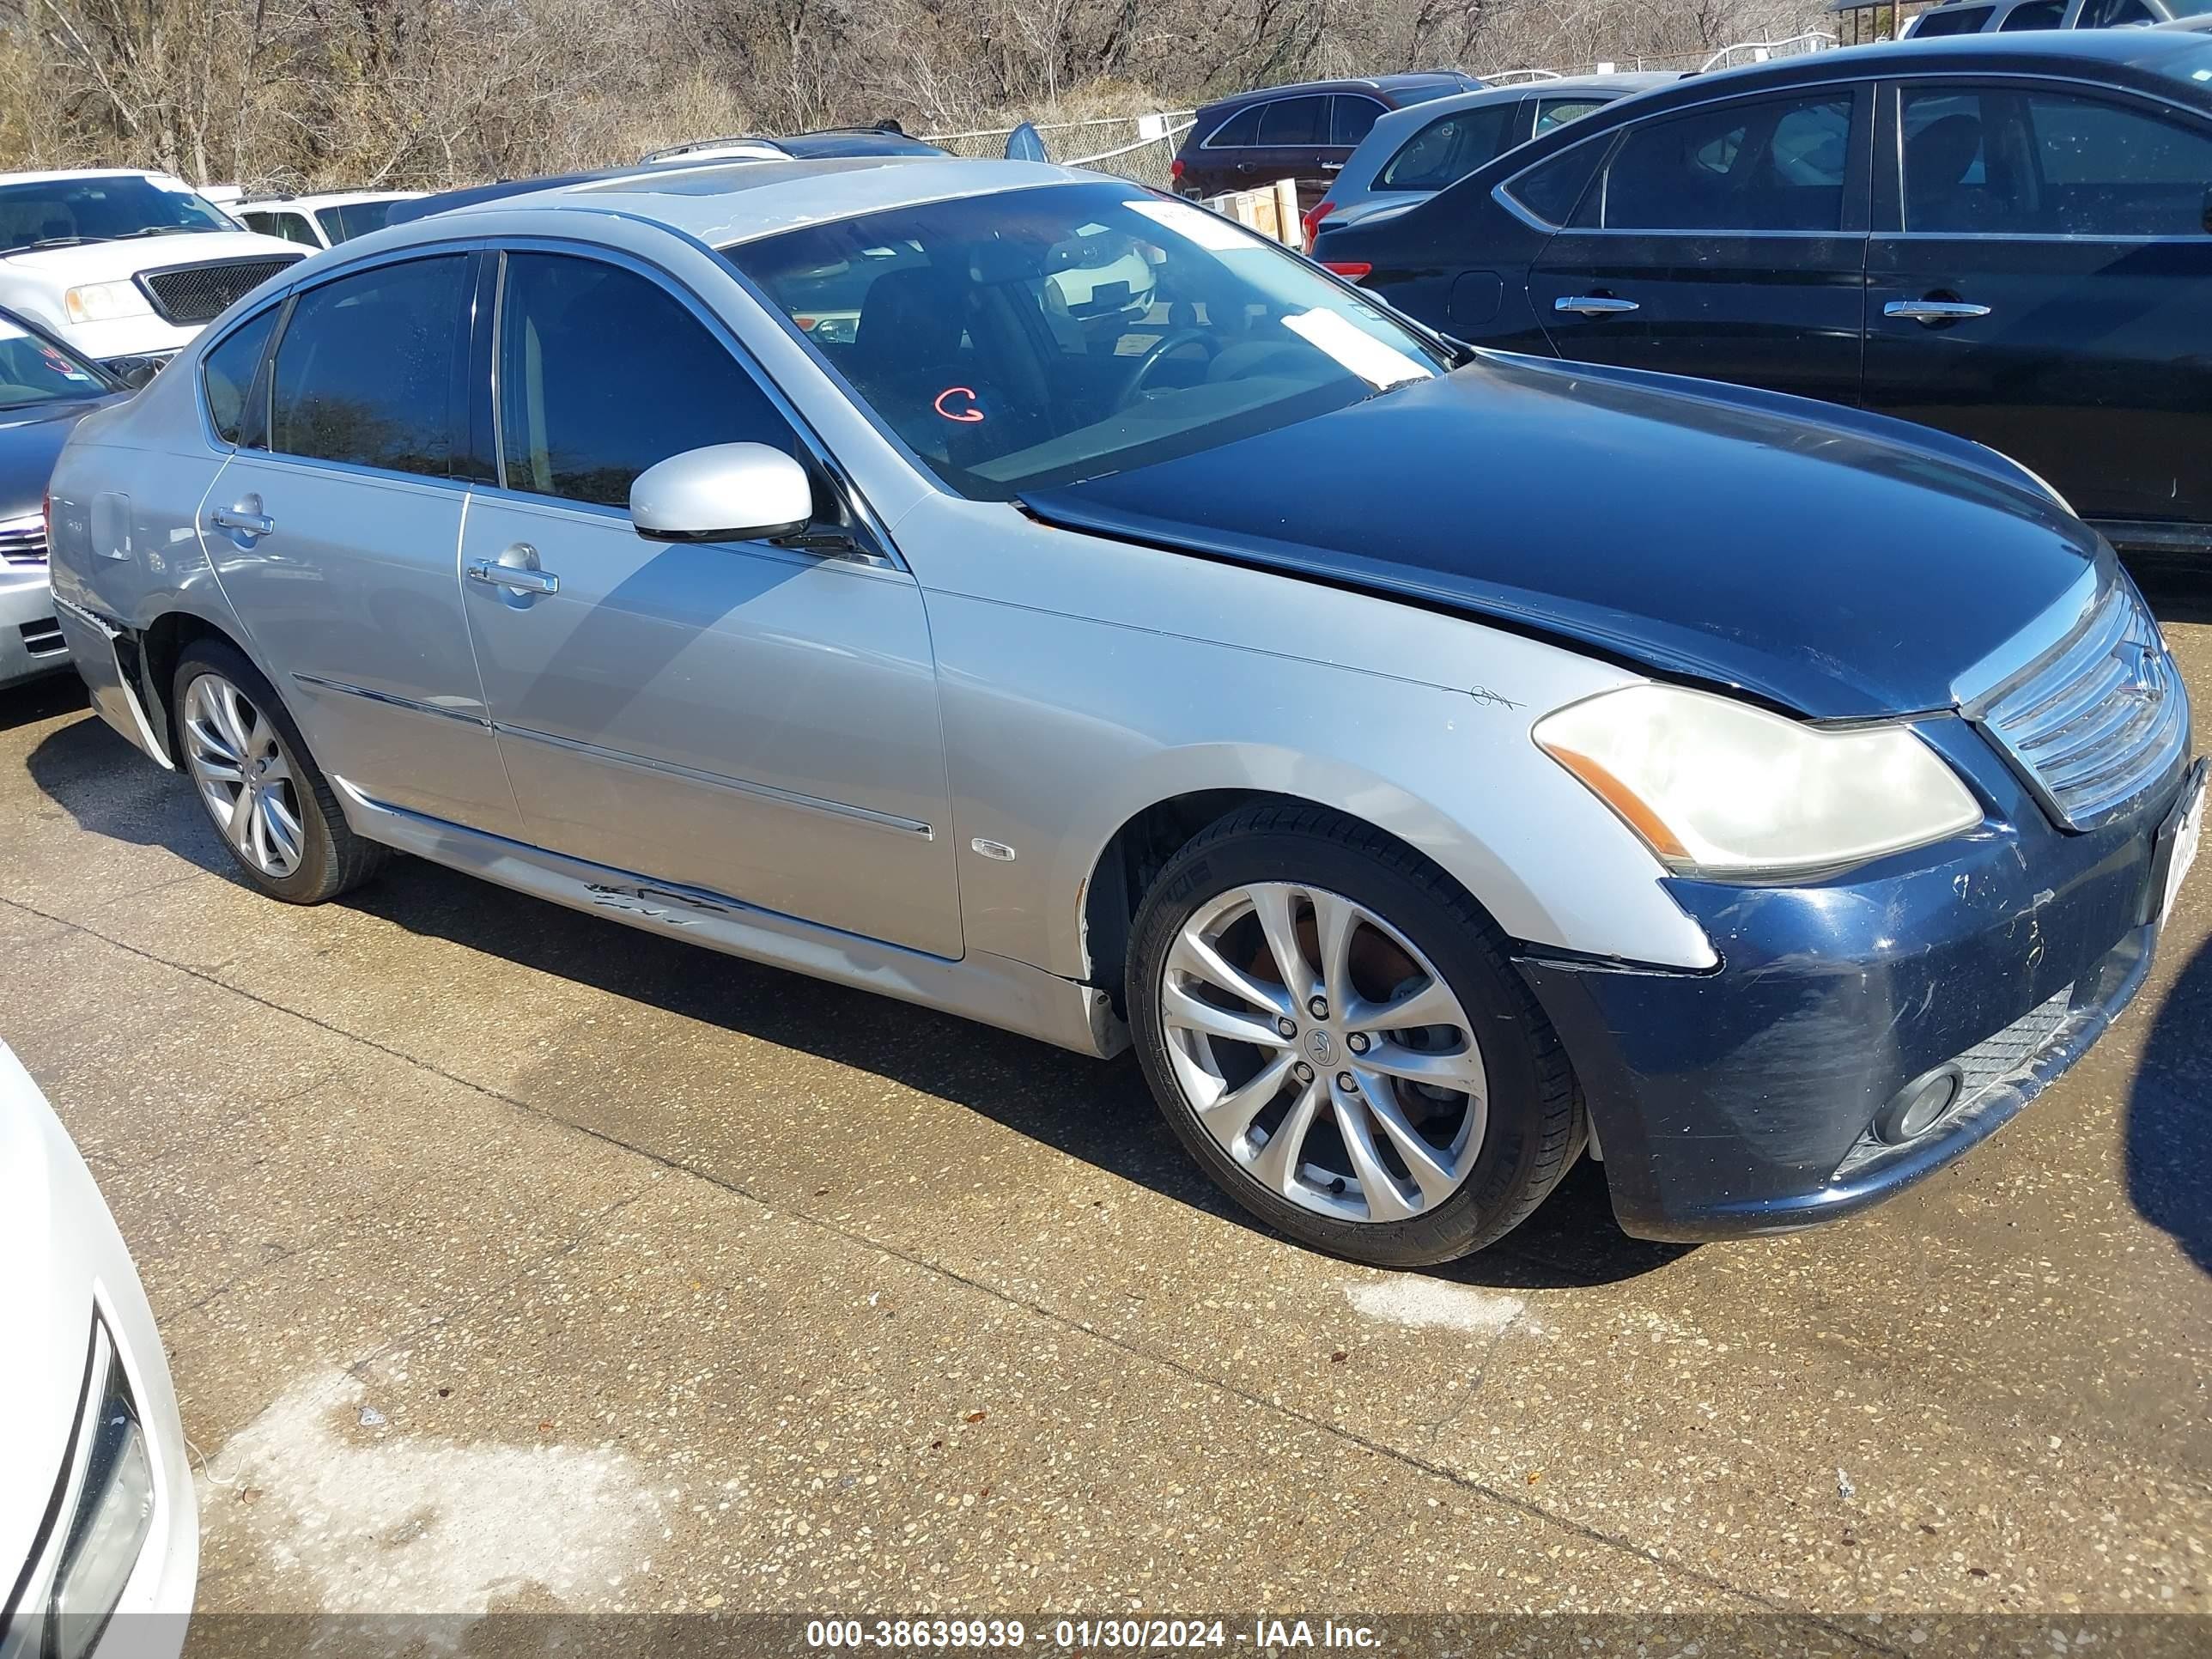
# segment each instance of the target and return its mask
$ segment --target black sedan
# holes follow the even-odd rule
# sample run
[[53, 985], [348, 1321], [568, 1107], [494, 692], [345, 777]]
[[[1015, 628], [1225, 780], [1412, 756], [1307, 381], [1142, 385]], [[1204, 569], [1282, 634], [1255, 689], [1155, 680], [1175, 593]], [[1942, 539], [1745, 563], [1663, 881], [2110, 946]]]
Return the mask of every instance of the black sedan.
[[1965, 37], [1826, 52], [1684, 82], [1535, 139], [1401, 217], [1322, 231], [1313, 257], [1425, 322], [1475, 343], [1636, 368], [1712, 378], [1852, 404], [1942, 428], [1998, 448], [2042, 475], [2120, 546], [2212, 551], [2212, 36], [2182, 30], [2119, 30]]

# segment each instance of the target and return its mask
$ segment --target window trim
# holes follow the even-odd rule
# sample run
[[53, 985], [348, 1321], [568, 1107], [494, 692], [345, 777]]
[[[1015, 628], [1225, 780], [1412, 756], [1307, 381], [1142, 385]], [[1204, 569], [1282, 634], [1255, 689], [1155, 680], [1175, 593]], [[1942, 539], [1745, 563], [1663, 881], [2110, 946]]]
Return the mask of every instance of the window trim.
[[2007, 88], [2113, 103], [2155, 118], [2173, 118], [2212, 143], [2212, 119], [2189, 104], [2149, 90], [2066, 76], [2018, 71], [1933, 70], [1883, 76], [1878, 88], [1877, 141], [1887, 152], [1876, 157], [1869, 235], [1905, 241], [1988, 241], [2017, 243], [2136, 246], [2193, 245], [2212, 240], [2212, 231], [2185, 234], [2087, 235], [2063, 233], [1911, 231], [1905, 223], [1903, 106], [1905, 91], [1933, 83], [1955, 89]]

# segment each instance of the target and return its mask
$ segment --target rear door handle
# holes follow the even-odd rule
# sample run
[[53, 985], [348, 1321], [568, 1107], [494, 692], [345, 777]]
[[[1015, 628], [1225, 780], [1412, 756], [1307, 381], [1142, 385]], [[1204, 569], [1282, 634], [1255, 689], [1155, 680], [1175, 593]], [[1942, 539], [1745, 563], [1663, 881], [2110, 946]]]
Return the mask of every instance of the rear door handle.
[[561, 584], [557, 574], [535, 568], [478, 558], [469, 564], [465, 572], [469, 580], [522, 594], [547, 595], [557, 593]]
[[1884, 306], [1884, 316], [1930, 324], [1974, 319], [1991, 315], [1991, 307], [1976, 303], [1932, 298], [1929, 299], [1891, 301]]
[[1598, 317], [1630, 313], [1640, 309], [1639, 303], [1607, 295], [1560, 296], [1554, 302], [1554, 311], [1560, 313], [1578, 314], [1587, 317]]
[[245, 503], [240, 503], [236, 508], [212, 510], [207, 517], [211, 527], [252, 537], [264, 537], [272, 533], [275, 527], [273, 519], [263, 513], [249, 510]]
[[1319, 165], [1322, 170], [1329, 173], [1340, 173], [1346, 164], [1340, 161], [1322, 161]]

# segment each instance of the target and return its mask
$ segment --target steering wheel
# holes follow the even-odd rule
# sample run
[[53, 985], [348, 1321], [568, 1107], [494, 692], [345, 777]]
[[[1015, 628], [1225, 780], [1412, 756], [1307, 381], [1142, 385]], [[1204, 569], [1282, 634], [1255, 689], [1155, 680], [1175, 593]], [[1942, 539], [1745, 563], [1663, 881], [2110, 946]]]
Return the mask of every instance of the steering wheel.
[[1187, 326], [1170, 331], [1141, 355], [1124, 380], [1116, 405], [1132, 402], [1145, 388], [1152, 372], [1170, 355], [1187, 344], [1196, 343], [1206, 347], [1209, 361], [1218, 354], [1222, 346], [1212, 330]]

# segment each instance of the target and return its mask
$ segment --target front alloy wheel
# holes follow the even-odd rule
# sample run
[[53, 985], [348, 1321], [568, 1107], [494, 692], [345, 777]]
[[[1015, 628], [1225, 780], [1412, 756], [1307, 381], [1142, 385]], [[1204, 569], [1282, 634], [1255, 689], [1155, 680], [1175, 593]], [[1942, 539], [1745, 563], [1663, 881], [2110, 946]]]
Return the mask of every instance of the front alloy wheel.
[[1387, 921], [1353, 900], [1319, 887], [1267, 882], [1236, 886], [1200, 908], [1179, 929], [1160, 984], [1160, 1013], [1178, 1084], [1206, 1130], [1228, 1154], [1273, 1193], [1325, 1217], [1363, 1223], [1402, 1221], [1443, 1202], [1463, 1184], [1485, 1139], [1486, 1079], [1479, 1043], [1468, 1015], [1438, 970]]
[[212, 819], [238, 856], [257, 872], [276, 880], [286, 879], [299, 870], [305, 848], [298, 781], [278, 732], [240, 689], [219, 674], [207, 672], [196, 678], [187, 689], [182, 714], [185, 763]]
[[1318, 806], [1282, 801], [1249, 805], [1215, 823], [1170, 858], [1146, 893], [1133, 923], [1125, 982], [1133, 1040], [1148, 1084], [1176, 1135], [1224, 1191], [1271, 1226], [1310, 1244], [1377, 1266], [1414, 1267], [1448, 1261], [1482, 1248], [1516, 1227], [1553, 1188], [1583, 1147], [1587, 1131], [1571, 1067], [1494, 920], [1436, 863], [1373, 827]]

